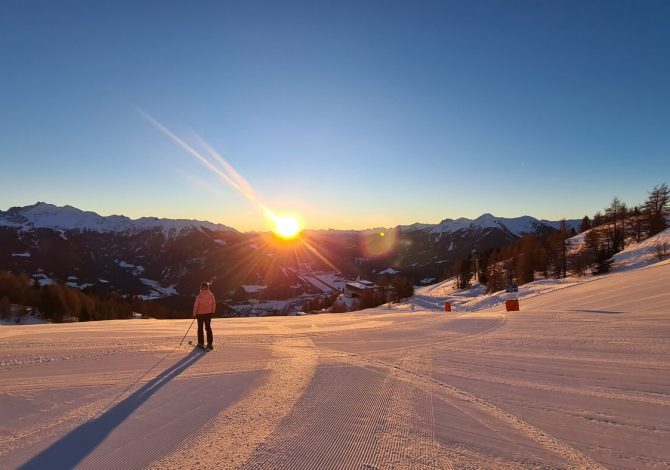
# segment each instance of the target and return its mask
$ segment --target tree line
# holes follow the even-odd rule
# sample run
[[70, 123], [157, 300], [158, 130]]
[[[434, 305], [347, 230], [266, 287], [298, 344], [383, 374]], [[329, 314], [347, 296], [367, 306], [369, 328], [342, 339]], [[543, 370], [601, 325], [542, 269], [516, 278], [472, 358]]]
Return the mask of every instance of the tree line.
[[[514, 282], [519, 285], [534, 281], [538, 275], [544, 278], [565, 278], [569, 274], [583, 275], [589, 271], [595, 274], [606, 273], [610, 268], [612, 256], [625, 248], [627, 241], [639, 242], [660, 233], [668, 227], [667, 216], [670, 209], [670, 190], [665, 182], [654, 187], [642, 205], [630, 207], [615, 196], [609, 206], [590, 217], [584, 215], [579, 227], [579, 233], [585, 232], [583, 243], [578, 246], [571, 246], [570, 239], [578, 233], [574, 228], [569, 228], [565, 220], [561, 221], [560, 228], [546, 235], [527, 234], [509, 245], [470, 256], [456, 263], [452, 273], [456, 278], [456, 288], [464, 288], [471, 286], [473, 278], [478, 278], [479, 282], [486, 285], [488, 291], [495, 292]], [[657, 256], [667, 256], [668, 247], [658, 247]]]
[[[24, 274], [17, 275], [6, 271], [0, 271], [0, 318], [7, 320], [15, 314], [17, 322], [30, 313], [38, 314], [43, 318], [55, 322], [61, 322], [67, 320], [87, 321], [131, 318], [133, 312], [148, 316], [159, 317], [171, 317], [174, 312], [170, 309], [149, 301], [133, 296], [123, 296], [114, 292], [103, 293], [92, 290], [83, 291], [77, 288], [72, 288], [56, 281], [47, 285], [41, 285]], [[12, 304], [18, 306], [12, 309]]]

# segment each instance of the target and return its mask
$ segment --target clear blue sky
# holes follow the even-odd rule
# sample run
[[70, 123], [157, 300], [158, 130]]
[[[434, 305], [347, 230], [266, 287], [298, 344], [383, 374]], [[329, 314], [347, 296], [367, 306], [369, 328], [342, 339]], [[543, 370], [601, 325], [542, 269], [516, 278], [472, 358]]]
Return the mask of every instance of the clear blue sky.
[[42, 201], [110, 214], [208, 219], [244, 230], [267, 230], [266, 221], [257, 207], [187, 154], [134, 110], [140, 108], [192, 144], [197, 134], [215, 148], [248, 181], [268, 208], [301, 213], [308, 228], [363, 228], [477, 216], [486, 211], [501, 216], [532, 215], [544, 219], [577, 218], [603, 208], [616, 196], [631, 205], [642, 202], [653, 185], [670, 181], [670, 2], [666, 1], [363, 1], [237, 1], [233, 2], [1, 1], [0, 7], [0, 209]]

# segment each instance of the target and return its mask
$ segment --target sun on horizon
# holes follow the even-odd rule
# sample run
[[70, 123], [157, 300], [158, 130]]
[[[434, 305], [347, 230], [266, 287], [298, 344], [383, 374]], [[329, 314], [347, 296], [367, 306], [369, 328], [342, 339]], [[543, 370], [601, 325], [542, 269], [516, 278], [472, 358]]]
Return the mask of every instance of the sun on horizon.
[[290, 240], [297, 238], [303, 228], [300, 218], [294, 215], [286, 214], [284, 215], [276, 215], [272, 217], [273, 223], [274, 225], [272, 230], [274, 234], [283, 239]]

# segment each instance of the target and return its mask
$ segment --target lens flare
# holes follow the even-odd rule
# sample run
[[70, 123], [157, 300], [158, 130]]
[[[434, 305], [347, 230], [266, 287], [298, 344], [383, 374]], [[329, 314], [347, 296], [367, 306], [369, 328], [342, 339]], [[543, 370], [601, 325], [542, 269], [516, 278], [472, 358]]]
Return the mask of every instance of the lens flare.
[[361, 236], [361, 246], [365, 255], [369, 257], [381, 257], [390, 254], [396, 246], [397, 242], [397, 234], [395, 229], [385, 229], [383, 230], [373, 230], [364, 232]]

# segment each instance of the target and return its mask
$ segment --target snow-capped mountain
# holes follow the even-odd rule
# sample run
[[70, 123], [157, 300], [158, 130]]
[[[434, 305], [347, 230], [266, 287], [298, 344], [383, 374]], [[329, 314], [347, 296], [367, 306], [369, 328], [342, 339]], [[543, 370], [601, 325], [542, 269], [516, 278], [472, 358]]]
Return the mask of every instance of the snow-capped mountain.
[[227, 255], [225, 247], [234, 245], [242, 236], [238, 231], [225, 225], [193, 220], [176, 220], [147, 217], [134, 220], [120, 215], [104, 216], [69, 206], [61, 207], [41, 202], [25, 207], [14, 207], [0, 213], [0, 269], [26, 273], [43, 286], [54, 281], [65, 282], [72, 287], [91, 288], [150, 297], [159, 297], [191, 291], [200, 281], [213, 279], [214, 265], [220, 265]]
[[[446, 219], [437, 224], [414, 224], [407, 226], [401, 226], [401, 230], [406, 231], [411, 231], [422, 230], [434, 234], [455, 233], [461, 231], [481, 231], [487, 229], [499, 229], [506, 233], [519, 237], [529, 233], [541, 233], [547, 230], [552, 230], [559, 229], [560, 225], [560, 221], [555, 221], [541, 220], [527, 215], [513, 218], [496, 217], [488, 212], [475, 219], [462, 218], [454, 219]], [[568, 228], [577, 228], [579, 224], [579, 220], [568, 220], [567, 223]]]
[[[446, 219], [437, 224], [415, 224], [398, 227], [399, 236], [401, 240], [400, 244], [405, 247], [393, 261], [395, 267], [404, 267], [403, 273], [419, 280], [444, 277], [456, 263], [467, 258], [475, 253], [484, 253], [492, 249], [497, 249], [515, 241], [527, 234], [533, 234], [541, 237], [559, 229], [561, 225], [560, 221], [541, 220], [527, 215], [513, 218], [498, 217], [487, 213], [475, 219], [462, 218], [456, 219]], [[566, 220], [567, 229], [578, 229], [580, 220]]]
[[71, 230], [103, 232], [139, 232], [147, 230], [159, 230], [167, 237], [177, 236], [186, 231], [206, 229], [210, 231], [228, 232], [236, 232], [236, 230], [227, 226], [204, 221], [177, 219], [164, 219], [152, 217], [145, 217], [134, 220], [121, 215], [102, 216], [94, 212], [86, 211], [67, 205], [62, 207], [42, 202], [23, 207], [13, 207], [6, 211], [0, 211], [0, 226], [19, 227], [24, 229], [37, 228], [48, 228], [58, 230]]

